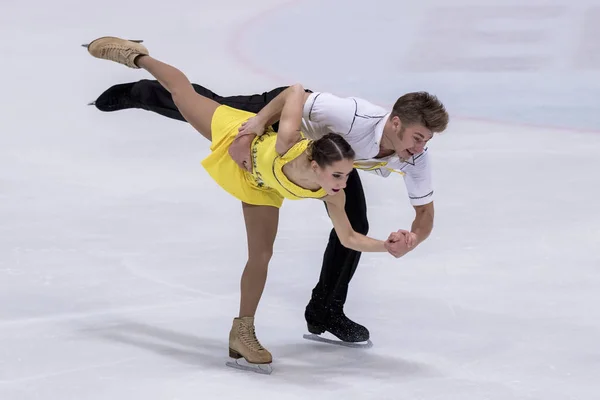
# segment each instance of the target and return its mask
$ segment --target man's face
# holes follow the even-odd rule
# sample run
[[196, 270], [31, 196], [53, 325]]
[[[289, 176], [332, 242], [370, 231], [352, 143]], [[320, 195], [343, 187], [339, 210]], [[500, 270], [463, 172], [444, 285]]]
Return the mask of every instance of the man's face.
[[408, 160], [413, 156], [422, 153], [428, 141], [433, 137], [433, 133], [422, 125], [416, 124], [405, 126], [401, 126], [399, 130], [397, 143], [395, 146], [396, 153], [404, 160]]

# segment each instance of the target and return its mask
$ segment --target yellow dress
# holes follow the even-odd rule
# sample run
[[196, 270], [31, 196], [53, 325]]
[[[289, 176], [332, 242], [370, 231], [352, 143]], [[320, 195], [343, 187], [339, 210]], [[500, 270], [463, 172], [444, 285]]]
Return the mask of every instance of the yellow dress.
[[256, 114], [221, 105], [216, 109], [211, 122], [212, 137], [211, 154], [202, 161], [202, 165], [213, 179], [225, 190], [238, 199], [248, 204], [281, 207], [284, 198], [295, 200], [310, 198], [317, 199], [324, 197], [326, 193], [323, 188], [314, 191], [303, 188], [290, 181], [283, 173], [283, 166], [303, 153], [309, 144], [309, 139], [302, 139], [282, 156], [275, 151], [276, 133], [269, 128], [263, 135], [255, 138], [251, 145], [251, 157], [253, 165], [253, 172], [251, 173], [240, 168], [229, 155], [228, 149], [238, 133], [238, 128], [249, 118]]

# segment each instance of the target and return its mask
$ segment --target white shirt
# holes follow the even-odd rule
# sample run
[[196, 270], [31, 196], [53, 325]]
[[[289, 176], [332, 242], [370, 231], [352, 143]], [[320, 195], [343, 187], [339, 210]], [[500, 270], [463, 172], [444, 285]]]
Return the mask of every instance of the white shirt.
[[395, 154], [391, 156], [382, 158], [375, 158], [379, 151], [384, 126], [390, 115], [384, 108], [377, 106], [362, 99], [353, 97], [341, 98], [329, 93], [321, 92], [313, 92], [308, 98], [303, 108], [302, 131], [308, 138], [316, 140], [330, 132], [339, 134], [345, 138], [356, 152], [355, 168], [366, 170], [383, 177], [388, 177], [393, 172], [399, 173], [403, 176], [411, 204], [415, 206], [427, 204], [433, 201], [433, 189], [430, 164], [427, 147], [421, 154], [413, 156], [411, 160], [403, 161]]

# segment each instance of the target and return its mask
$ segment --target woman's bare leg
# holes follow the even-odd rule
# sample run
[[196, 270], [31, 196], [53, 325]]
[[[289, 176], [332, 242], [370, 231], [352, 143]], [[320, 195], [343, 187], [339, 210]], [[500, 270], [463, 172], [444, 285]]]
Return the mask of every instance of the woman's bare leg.
[[199, 132], [210, 141], [212, 136], [211, 127], [212, 118], [215, 111], [220, 104], [211, 99], [199, 95], [194, 89], [186, 75], [178, 69], [170, 65], [160, 61], [150, 56], [140, 55], [135, 60], [136, 65], [144, 69], [154, 76], [161, 84], [161, 85], [171, 93], [174, 102], [184, 118]]
[[254, 317], [266, 282], [269, 262], [273, 253], [273, 247], [278, 227], [279, 209], [275, 207], [265, 206], [255, 206], [244, 203], [242, 203], [244, 217], [246, 226], [248, 246], [248, 260], [241, 278], [241, 292], [239, 317]]
[[208, 139], [212, 138], [211, 126], [213, 115], [219, 104], [213, 100], [199, 95], [194, 89], [188, 78], [179, 70], [150, 56], [147, 48], [142, 44], [110, 36], [105, 36], [92, 41], [86, 46], [90, 54], [95, 57], [119, 63], [132, 68], [143, 68], [151, 74], [171, 93], [174, 103], [184, 118], [199, 132]]

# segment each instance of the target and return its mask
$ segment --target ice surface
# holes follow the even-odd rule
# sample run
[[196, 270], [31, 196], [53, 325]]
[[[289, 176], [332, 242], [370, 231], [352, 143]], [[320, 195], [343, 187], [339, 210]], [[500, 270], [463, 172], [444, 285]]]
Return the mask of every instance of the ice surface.
[[[329, 399], [592, 400], [600, 393], [600, 272], [600, 216], [596, 198], [600, 192], [599, 45], [600, 8], [592, 2], [419, 1], [408, 4], [391, 0], [223, 1], [3, 1], [0, 7], [0, 70], [3, 74], [0, 131], [0, 400], [63, 399]], [[450, 130], [431, 141], [436, 191], [436, 222], [431, 238], [400, 261], [385, 255], [364, 254], [346, 305], [347, 315], [371, 329], [373, 349], [350, 349], [305, 341], [304, 308], [319, 274], [321, 257], [331, 226], [321, 204], [311, 201], [285, 203], [266, 291], [257, 316], [257, 332], [262, 343], [275, 355], [273, 375], [263, 376], [225, 368], [228, 330], [237, 311], [239, 278], [245, 259], [245, 236], [239, 203], [218, 188], [199, 165], [209, 146], [189, 125], [139, 110], [105, 114], [85, 105], [112, 84], [150, 78], [148, 74], [89, 57], [80, 44], [106, 34], [145, 40], [152, 54], [182, 69], [193, 80], [223, 94], [255, 93], [298, 81], [312, 89], [363, 97], [388, 107], [404, 91], [426, 89], [439, 95], [453, 115]], [[384, 237], [392, 230], [409, 228], [413, 215], [400, 177], [381, 178], [361, 173], [368, 199], [371, 236]]]

